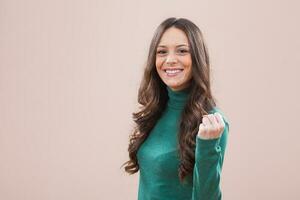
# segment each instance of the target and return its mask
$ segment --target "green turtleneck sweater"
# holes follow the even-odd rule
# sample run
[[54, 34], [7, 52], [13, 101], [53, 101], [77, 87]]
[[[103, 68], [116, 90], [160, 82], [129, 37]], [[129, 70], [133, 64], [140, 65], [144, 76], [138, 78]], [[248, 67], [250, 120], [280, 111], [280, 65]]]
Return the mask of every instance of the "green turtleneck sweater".
[[138, 196], [138, 200], [220, 200], [222, 197], [220, 186], [221, 173], [224, 157], [229, 129], [229, 125], [223, 113], [216, 107], [208, 113], [218, 112], [222, 115], [225, 122], [225, 128], [220, 138], [212, 139], [208, 140], [202, 139], [197, 135], [196, 137], [195, 162], [193, 174], [187, 177], [187, 181], [181, 184], [178, 175], [178, 169], [180, 160], [178, 154], [178, 136], [180, 115], [185, 105], [189, 94], [189, 90], [174, 91], [167, 87], [168, 95], [169, 99], [166, 107], [162, 115], [150, 133], [148, 137], [140, 147], [137, 154], [140, 170]]

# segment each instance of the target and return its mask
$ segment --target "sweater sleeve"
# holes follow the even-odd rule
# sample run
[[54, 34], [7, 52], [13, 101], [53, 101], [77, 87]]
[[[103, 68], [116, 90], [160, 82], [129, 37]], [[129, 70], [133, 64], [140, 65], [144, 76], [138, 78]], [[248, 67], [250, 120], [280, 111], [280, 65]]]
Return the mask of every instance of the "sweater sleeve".
[[222, 200], [222, 194], [220, 186], [221, 172], [223, 164], [225, 151], [227, 142], [227, 138], [229, 130], [229, 125], [227, 120], [223, 117], [225, 124], [225, 126], [222, 134], [220, 138], [206, 140], [200, 138], [197, 134], [196, 138], [195, 163], [193, 173], [193, 187], [192, 200]]

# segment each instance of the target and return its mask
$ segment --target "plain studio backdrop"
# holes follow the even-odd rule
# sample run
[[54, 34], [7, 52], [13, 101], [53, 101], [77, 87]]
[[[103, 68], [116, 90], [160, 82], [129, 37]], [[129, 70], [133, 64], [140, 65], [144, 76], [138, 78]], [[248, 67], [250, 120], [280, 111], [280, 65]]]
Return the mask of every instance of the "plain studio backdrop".
[[120, 167], [128, 158], [127, 150], [129, 135], [133, 125], [132, 114], [137, 108], [137, 91], [141, 80], [150, 42], [156, 28], [167, 17], [185, 17], [196, 23], [202, 31], [206, 40], [211, 58], [212, 88], [218, 104], [229, 120], [230, 124], [229, 138], [222, 172], [221, 183], [224, 200], [295, 200], [299, 199], [300, 139], [299, 117], [300, 53], [299, 1], [260, 0], [196, 1], [154, 0], [150, 1], [46, 0], [0, 0], [0, 200], [82, 200], [117, 199], [132, 200], [137, 198], [139, 173], [129, 176]]

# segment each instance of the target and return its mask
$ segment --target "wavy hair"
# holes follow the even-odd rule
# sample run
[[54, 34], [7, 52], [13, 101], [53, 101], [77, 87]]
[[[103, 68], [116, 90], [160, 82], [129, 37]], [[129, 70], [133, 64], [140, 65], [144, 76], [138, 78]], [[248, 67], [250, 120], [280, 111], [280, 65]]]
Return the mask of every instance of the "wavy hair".
[[210, 81], [210, 65], [208, 51], [201, 31], [194, 23], [187, 19], [183, 18], [176, 18], [172, 17], [165, 20], [158, 26], [151, 41], [146, 64], [143, 76], [138, 92], [138, 102], [140, 106], [138, 111], [132, 113], [133, 120], [135, 125], [129, 138], [129, 145], [128, 150], [130, 159], [121, 166], [125, 165], [125, 171], [130, 174], [138, 173], [139, 167], [137, 156], [138, 149], [147, 138], [161, 115], [168, 101], [168, 95], [166, 86], [157, 73], [155, 64], [156, 56], [156, 49], [164, 32], [171, 27], [175, 27], [185, 32], [189, 42], [191, 52], [192, 64], [192, 75], [190, 93], [186, 104], [181, 114], [178, 138], [178, 142], [180, 162], [178, 170], [178, 176], [181, 182], [184, 181], [185, 177], [193, 172], [195, 161], [195, 154], [196, 138], [199, 128], [200, 123], [202, 123], [202, 116], [208, 114], [216, 105], [214, 97], [212, 95]]

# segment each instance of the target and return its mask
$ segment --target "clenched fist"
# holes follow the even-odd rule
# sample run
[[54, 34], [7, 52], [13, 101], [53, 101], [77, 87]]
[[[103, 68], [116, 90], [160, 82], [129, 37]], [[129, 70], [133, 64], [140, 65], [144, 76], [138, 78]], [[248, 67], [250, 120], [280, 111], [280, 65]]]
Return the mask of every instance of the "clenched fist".
[[216, 113], [207, 115], [203, 115], [202, 122], [199, 126], [198, 138], [199, 137], [202, 139], [208, 140], [209, 139], [213, 139], [221, 137], [221, 135], [224, 129], [225, 125], [225, 123], [221, 114], [217, 112]]

